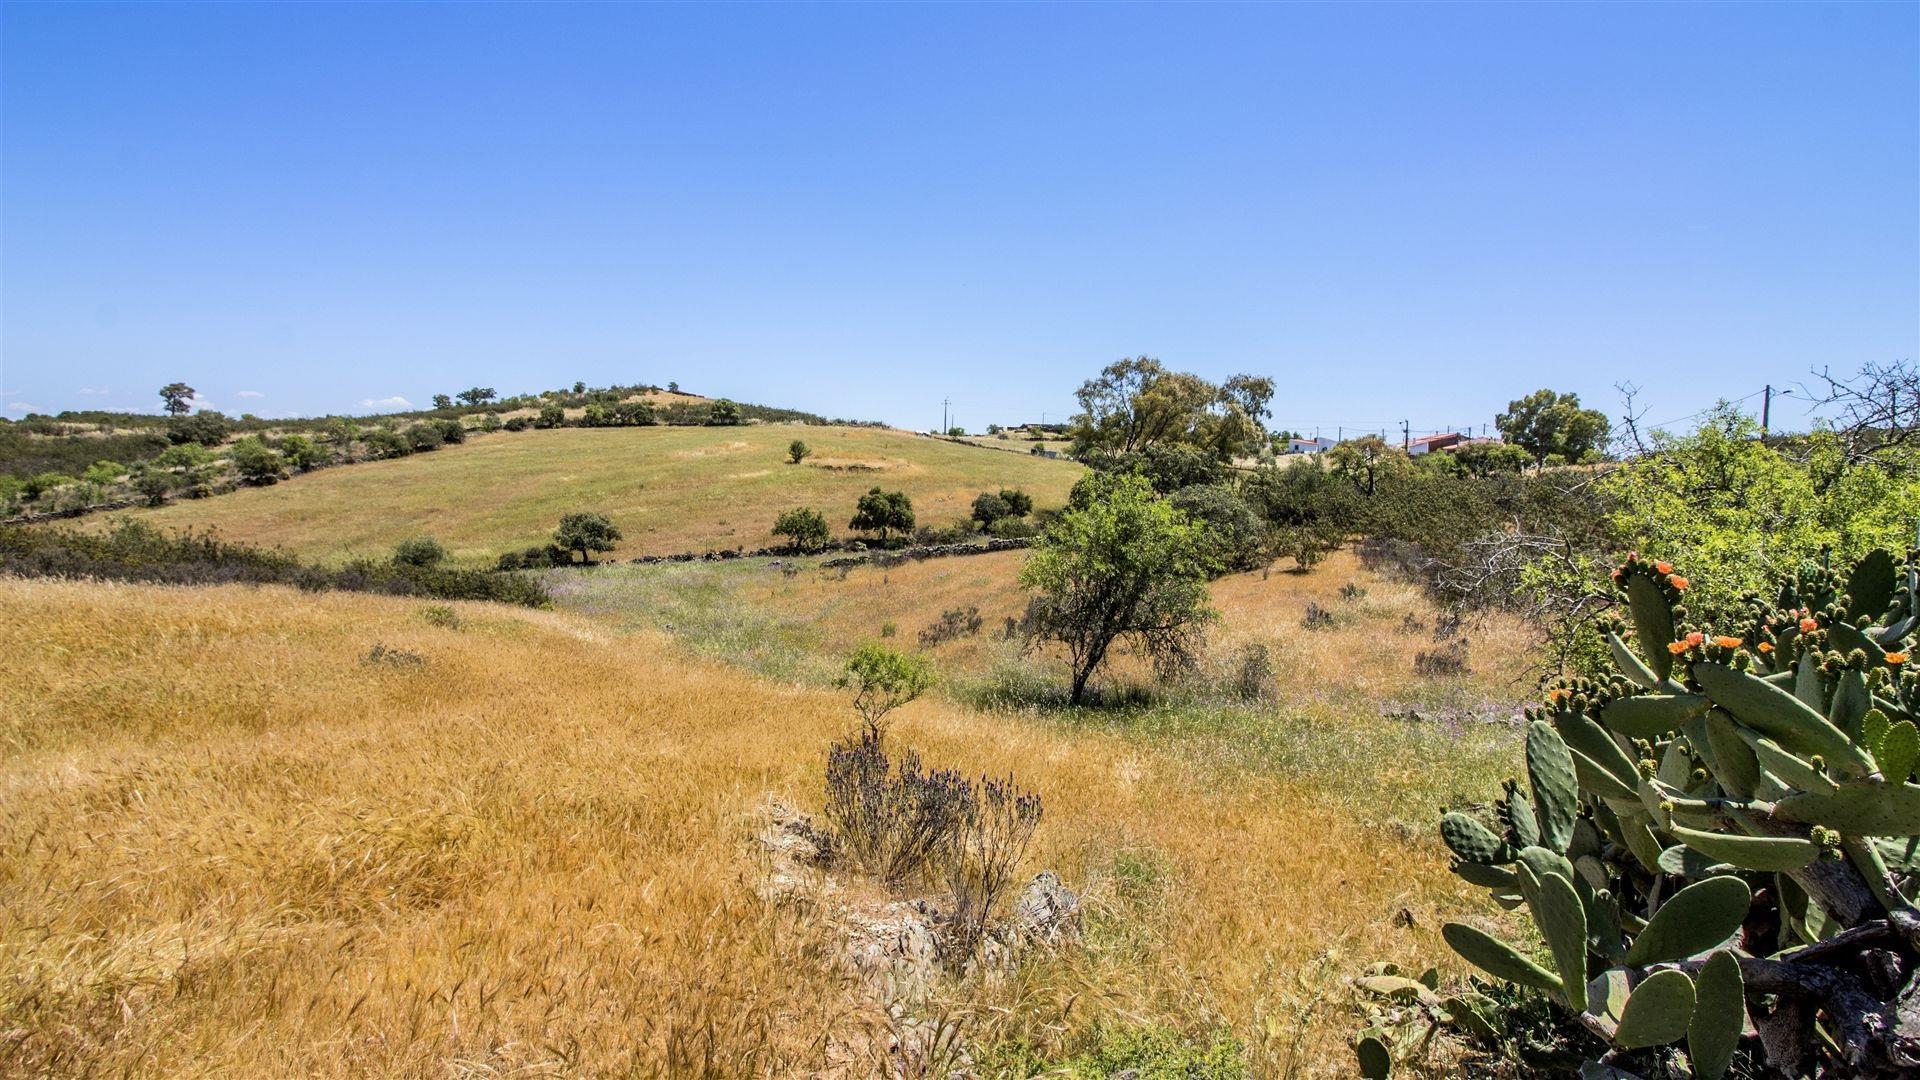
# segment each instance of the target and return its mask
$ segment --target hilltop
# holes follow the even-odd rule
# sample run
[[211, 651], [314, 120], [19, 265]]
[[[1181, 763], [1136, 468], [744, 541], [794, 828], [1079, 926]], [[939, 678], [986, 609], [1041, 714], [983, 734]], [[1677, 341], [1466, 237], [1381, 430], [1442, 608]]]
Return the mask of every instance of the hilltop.
[[[610, 557], [763, 546], [775, 542], [768, 530], [778, 512], [796, 506], [816, 507], [842, 535], [859, 496], [874, 485], [907, 493], [922, 525], [943, 526], [966, 518], [975, 495], [1003, 487], [1023, 487], [1041, 509], [1060, 506], [1083, 468], [1068, 461], [995, 452], [883, 428], [755, 424], [727, 427], [558, 428], [494, 434], [423, 454], [314, 471], [268, 486], [129, 512], [140, 520], [167, 527], [216, 528], [226, 539], [282, 548], [311, 561], [336, 562], [357, 555], [383, 555], [406, 536], [432, 535], [460, 561], [479, 562], [544, 541], [567, 511], [590, 510], [608, 515], [626, 536]], [[814, 454], [797, 466], [787, 460], [787, 446], [795, 437], [807, 441]], [[107, 519], [96, 514], [87, 527], [103, 528]]]

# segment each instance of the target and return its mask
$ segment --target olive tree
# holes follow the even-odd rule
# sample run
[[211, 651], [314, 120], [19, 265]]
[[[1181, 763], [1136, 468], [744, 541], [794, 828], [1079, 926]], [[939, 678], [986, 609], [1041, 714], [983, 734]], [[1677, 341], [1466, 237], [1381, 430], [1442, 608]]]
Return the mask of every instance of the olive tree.
[[1217, 616], [1207, 603], [1207, 582], [1211, 560], [1202, 528], [1155, 493], [1145, 479], [1131, 475], [1097, 475], [1087, 479], [1088, 495], [1049, 524], [1020, 573], [1021, 586], [1035, 593], [1028, 610], [1029, 630], [1036, 640], [1056, 642], [1065, 648], [1072, 670], [1071, 703], [1082, 703], [1087, 683], [1118, 639], [1129, 638], [1166, 671], [1190, 664], [1204, 628]]
[[581, 564], [590, 562], [590, 552], [609, 552], [622, 537], [620, 530], [605, 515], [595, 512], [573, 512], [564, 516], [554, 534], [553, 544], [564, 551], [579, 553]]
[[893, 650], [877, 643], [869, 643], [859, 647], [851, 654], [836, 685], [854, 691], [853, 703], [868, 736], [878, 741], [884, 734], [886, 714], [918, 697], [931, 685], [933, 672], [930, 662], [922, 656]]
[[910, 498], [902, 491], [884, 492], [877, 485], [859, 499], [854, 516], [848, 526], [857, 531], [878, 532], [880, 542], [885, 543], [890, 531], [908, 532], [914, 528], [916, 521]]
[[776, 518], [771, 531], [776, 535], [787, 538], [794, 549], [804, 552], [817, 551], [826, 545], [830, 537], [828, 526], [823, 514], [810, 508], [800, 507], [785, 511]]

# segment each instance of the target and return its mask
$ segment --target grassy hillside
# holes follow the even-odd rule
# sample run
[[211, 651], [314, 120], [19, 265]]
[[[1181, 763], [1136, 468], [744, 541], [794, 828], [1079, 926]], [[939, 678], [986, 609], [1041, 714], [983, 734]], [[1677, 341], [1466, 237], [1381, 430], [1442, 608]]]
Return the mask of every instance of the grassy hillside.
[[[824, 746], [852, 723], [838, 694], [767, 683], [583, 616], [456, 604], [457, 624], [418, 601], [234, 586], [189, 588], [0, 580], [0, 1015], [10, 1072], [47, 1074], [413, 1076], [566, 1072], [873, 1075], [885, 1069], [888, 1018], [837, 958], [845, 947], [815, 909], [763, 900], [755, 809], [771, 795], [817, 810]], [[1435, 929], [1464, 899], [1430, 835], [1364, 825], [1327, 796], [1326, 777], [1278, 775], [1225, 754], [1197, 757], [1154, 738], [927, 700], [904, 709], [894, 736], [943, 766], [1016, 775], [1048, 808], [1025, 872], [1051, 866], [1088, 895], [1086, 943], [1033, 961], [1018, 978], [939, 988], [935, 1003], [977, 1053], [1059, 1061], [1150, 1032], [1207, 1041], [1227, 1031], [1258, 1075], [1350, 1076], [1348, 979], [1367, 961], [1447, 957]], [[1417, 783], [1412, 761], [1355, 757], [1353, 766]], [[366, 662], [376, 642], [418, 654], [406, 665]]]
[[[823, 511], [836, 531], [843, 531], [859, 495], [875, 484], [908, 492], [922, 524], [944, 524], [967, 516], [972, 497], [989, 488], [1023, 486], [1041, 507], [1060, 506], [1081, 468], [1071, 463], [975, 449], [886, 429], [750, 424], [742, 427], [559, 429], [497, 434], [427, 454], [318, 471], [275, 485], [135, 512], [138, 517], [166, 527], [215, 527], [228, 539], [282, 547], [306, 559], [324, 561], [384, 553], [402, 537], [434, 535], [459, 559], [480, 560], [545, 541], [564, 512], [586, 509], [607, 513], [626, 535], [614, 557], [771, 544], [770, 525], [781, 510], [807, 504]], [[786, 463], [787, 445], [795, 437], [808, 442], [815, 455], [799, 466]]]

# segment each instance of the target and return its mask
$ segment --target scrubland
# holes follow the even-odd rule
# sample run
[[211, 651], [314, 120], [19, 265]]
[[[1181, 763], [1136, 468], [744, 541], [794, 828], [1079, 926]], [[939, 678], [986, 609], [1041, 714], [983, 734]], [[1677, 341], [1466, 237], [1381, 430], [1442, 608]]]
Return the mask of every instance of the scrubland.
[[[1047, 801], [1026, 873], [1050, 867], [1087, 898], [1085, 940], [998, 976], [945, 985], [936, 1005], [981, 1061], [1061, 1062], [1142, 1033], [1204, 1045], [1229, 1038], [1256, 1075], [1350, 1075], [1351, 979], [1369, 961], [1441, 958], [1440, 916], [1483, 909], [1450, 873], [1428, 824], [1437, 802], [1489, 796], [1514, 740], [1498, 718], [1525, 689], [1526, 636], [1514, 626], [1470, 626], [1469, 673], [1416, 678], [1411, 656], [1434, 645], [1434, 615], [1416, 593], [1340, 558], [1308, 576], [1244, 574], [1217, 582], [1216, 668], [1252, 641], [1269, 646], [1274, 682], [1254, 701], [1196, 687], [1069, 714], [1037, 690], [1046, 667], [994, 633], [1019, 607], [1013, 554], [824, 572], [811, 562], [603, 568], [567, 578], [556, 613], [456, 603], [452, 619], [415, 600], [244, 587], [178, 588], [0, 580], [0, 1072], [425, 1076], [650, 1073], [868, 1075], [888, 1069], [889, 1019], [844, 964], [844, 945], [815, 909], [763, 899], [764, 858], [753, 839], [768, 798], [817, 809], [825, 745], [852, 725], [843, 697], [824, 684], [840, 651], [893, 625], [904, 645], [951, 607], [978, 607], [984, 629], [931, 647], [945, 684], [903, 711], [892, 736], [941, 766], [1015, 776]], [[1332, 612], [1324, 629], [1299, 625], [1309, 600]]]
[[[1025, 488], [1041, 508], [1060, 506], [1083, 469], [1074, 463], [1031, 456], [983, 453], [975, 448], [880, 428], [760, 424], [725, 427], [568, 428], [493, 434], [429, 453], [307, 473], [271, 486], [242, 488], [229, 494], [130, 512], [162, 528], [216, 528], [228, 540], [284, 549], [308, 561], [339, 562], [354, 557], [383, 556], [402, 538], [425, 534], [438, 538], [458, 561], [481, 562], [546, 541], [562, 514], [584, 508], [607, 514], [625, 536], [609, 557], [769, 545], [772, 520], [795, 505], [819, 508], [841, 534], [859, 496], [875, 484], [910, 495], [921, 524], [942, 525], [965, 519], [976, 494], [1003, 486]], [[787, 446], [795, 438], [808, 443], [813, 455], [797, 466], [787, 462]], [[107, 519], [96, 515], [84, 527], [105, 528]]]

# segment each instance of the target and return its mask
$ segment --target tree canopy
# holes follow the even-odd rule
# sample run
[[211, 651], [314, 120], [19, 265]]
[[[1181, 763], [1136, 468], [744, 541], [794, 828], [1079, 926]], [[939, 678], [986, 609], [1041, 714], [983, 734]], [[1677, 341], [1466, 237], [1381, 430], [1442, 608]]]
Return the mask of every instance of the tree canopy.
[[1130, 638], [1162, 668], [1175, 668], [1191, 660], [1202, 628], [1215, 617], [1206, 602], [1210, 555], [1202, 527], [1154, 493], [1147, 481], [1135, 475], [1098, 475], [1086, 481], [1095, 487], [1083, 504], [1066, 510], [1048, 527], [1021, 571], [1021, 586], [1035, 593], [1027, 615], [1035, 638], [1057, 642], [1066, 649], [1072, 670], [1071, 702], [1082, 702], [1088, 682], [1118, 638]]
[[1222, 461], [1254, 453], [1266, 439], [1263, 423], [1274, 388], [1271, 379], [1241, 374], [1216, 385], [1191, 373], [1169, 371], [1158, 359], [1144, 356], [1116, 360], [1075, 392], [1082, 411], [1072, 419], [1071, 428], [1077, 452], [1103, 451], [1127, 454], [1157, 446], [1182, 446], [1205, 451]]
[[1599, 410], [1582, 408], [1577, 394], [1541, 389], [1523, 398], [1510, 402], [1506, 411], [1496, 416], [1496, 425], [1505, 440], [1526, 450], [1536, 462], [1543, 462], [1552, 457], [1568, 463], [1577, 462], [1601, 450], [1611, 430], [1609, 419]]

